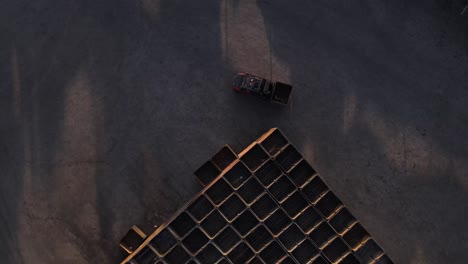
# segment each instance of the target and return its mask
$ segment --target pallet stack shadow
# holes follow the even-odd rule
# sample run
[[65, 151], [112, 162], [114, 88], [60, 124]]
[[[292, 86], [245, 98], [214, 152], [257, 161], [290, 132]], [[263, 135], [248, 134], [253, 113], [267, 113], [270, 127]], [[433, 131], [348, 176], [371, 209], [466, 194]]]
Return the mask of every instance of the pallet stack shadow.
[[237, 155], [226, 145], [214, 157], [194, 173], [205, 187], [202, 192], [165, 225], [159, 228], [143, 242], [143, 244], [122, 263], [140, 264], [159, 263], [340, 263], [393, 263], [388, 257], [336, 196], [327, 186], [297, 150], [277, 128], [273, 128]]

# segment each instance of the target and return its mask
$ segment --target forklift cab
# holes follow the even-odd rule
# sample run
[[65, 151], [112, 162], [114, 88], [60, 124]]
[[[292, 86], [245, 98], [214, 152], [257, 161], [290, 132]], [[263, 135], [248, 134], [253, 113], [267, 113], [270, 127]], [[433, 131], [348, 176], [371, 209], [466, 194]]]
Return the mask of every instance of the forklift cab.
[[264, 95], [265, 93], [264, 88], [267, 80], [247, 73], [238, 73], [234, 78], [232, 88], [237, 92], [252, 94], [257, 95]]

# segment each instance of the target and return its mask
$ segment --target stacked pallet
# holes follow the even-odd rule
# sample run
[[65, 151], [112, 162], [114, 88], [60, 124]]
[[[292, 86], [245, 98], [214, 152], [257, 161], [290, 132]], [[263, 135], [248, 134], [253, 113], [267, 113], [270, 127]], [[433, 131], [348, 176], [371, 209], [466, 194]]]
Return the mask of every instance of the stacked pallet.
[[143, 243], [122, 262], [123, 264], [182, 263], [318, 263], [393, 263], [356, 219], [279, 129], [273, 128], [263, 135], [238, 155], [228, 146], [224, 147], [194, 173], [205, 187], [201, 192], [169, 221], [145, 239]]

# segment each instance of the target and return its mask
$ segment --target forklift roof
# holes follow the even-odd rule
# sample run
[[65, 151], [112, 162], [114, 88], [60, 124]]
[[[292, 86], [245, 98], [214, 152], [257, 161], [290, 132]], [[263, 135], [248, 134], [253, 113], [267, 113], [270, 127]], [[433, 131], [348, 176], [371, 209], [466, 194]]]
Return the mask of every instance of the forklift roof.
[[260, 78], [260, 77], [249, 74], [246, 74], [245, 76], [245, 80], [242, 87], [250, 91], [256, 92], [260, 92], [262, 81], [265, 79]]

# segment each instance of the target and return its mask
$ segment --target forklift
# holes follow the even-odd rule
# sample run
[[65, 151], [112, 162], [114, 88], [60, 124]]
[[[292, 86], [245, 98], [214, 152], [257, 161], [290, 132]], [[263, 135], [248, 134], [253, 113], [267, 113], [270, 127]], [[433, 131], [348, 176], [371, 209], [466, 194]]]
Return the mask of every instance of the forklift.
[[244, 72], [238, 72], [233, 79], [232, 88], [235, 91], [239, 93], [249, 94], [259, 96], [270, 102], [279, 104], [283, 105], [287, 105], [289, 101], [290, 95], [292, 90], [292, 86], [288, 84], [276, 81], [276, 82], [248, 73]]

